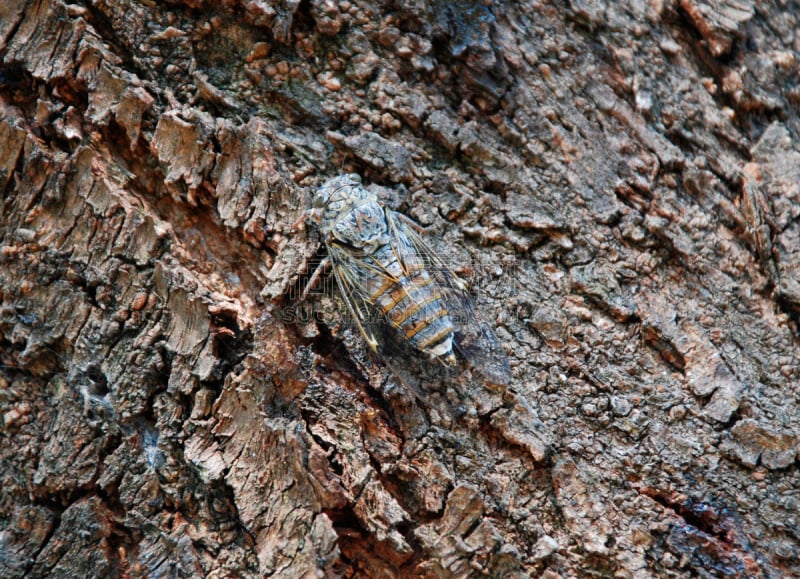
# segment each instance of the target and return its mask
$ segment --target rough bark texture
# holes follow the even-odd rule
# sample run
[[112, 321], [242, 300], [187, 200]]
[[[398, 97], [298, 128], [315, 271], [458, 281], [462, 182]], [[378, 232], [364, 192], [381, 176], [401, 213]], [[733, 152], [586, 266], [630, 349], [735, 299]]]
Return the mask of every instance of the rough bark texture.
[[[776, 577], [800, 574], [800, 379], [797, 324], [800, 311], [799, 9], [793, 2], [730, 0], [520, 2], [403, 0], [391, 2], [306, 0], [205, 2], [3, 0], [0, 4], [0, 411], [0, 575], [4, 577], [457, 576]], [[507, 389], [492, 388], [465, 368], [446, 384], [398, 377], [366, 352], [363, 340], [337, 318], [337, 297], [319, 292], [303, 304], [295, 298], [321, 254], [315, 231], [296, 227], [316, 186], [344, 170], [360, 172], [386, 202], [429, 228], [433, 242], [479, 290], [479, 304], [509, 351], [515, 377]], [[309, 306], [332, 310], [323, 321], [303, 317]]]

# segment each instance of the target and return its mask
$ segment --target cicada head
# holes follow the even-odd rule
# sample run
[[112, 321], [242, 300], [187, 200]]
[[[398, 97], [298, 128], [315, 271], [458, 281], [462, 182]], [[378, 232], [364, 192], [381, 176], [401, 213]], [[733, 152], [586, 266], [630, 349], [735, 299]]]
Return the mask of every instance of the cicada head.
[[368, 202], [376, 200], [376, 196], [362, 186], [361, 176], [354, 174], [343, 174], [328, 180], [317, 191], [312, 202], [312, 212], [323, 233], [327, 233], [343, 215], [348, 213], [356, 207]]

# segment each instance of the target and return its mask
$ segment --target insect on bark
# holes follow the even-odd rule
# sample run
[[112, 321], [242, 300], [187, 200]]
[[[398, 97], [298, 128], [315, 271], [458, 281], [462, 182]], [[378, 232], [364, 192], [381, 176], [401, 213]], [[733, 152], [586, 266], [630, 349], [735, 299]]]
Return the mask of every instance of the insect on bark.
[[[328, 252], [328, 260], [344, 301], [356, 325], [372, 350], [386, 357], [398, 359], [394, 352], [405, 349], [449, 367], [456, 366], [455, 349], [478, 371], [494, 384], [505, 385], [511, 380], [507, 356], [494, 333], [478, 314], [466, 286], [423, 240], [417, 232], [421, 228], [407, 217], [382, 205], [374, 194], [363, 187], [359, 174], [344, 174], [326, 181], [314, 195], [311, 219], [317, 223]], [[413, 359], [402, 362], [413, 364]]]

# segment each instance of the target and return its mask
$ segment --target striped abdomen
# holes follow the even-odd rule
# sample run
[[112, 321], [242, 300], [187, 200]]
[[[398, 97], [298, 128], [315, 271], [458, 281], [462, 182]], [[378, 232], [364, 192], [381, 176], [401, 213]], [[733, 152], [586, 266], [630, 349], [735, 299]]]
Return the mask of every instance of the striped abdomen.
[[403, 265], [398, 262], [397, 252], [388, 246], [378, 250], [372, 257], [382, 273], [376, 271], [374, 277], [368, 283], [371, 301], [393, 326], [403, 333], [412, 346], [430, 356], [439, 358], [446, 364], [450, 365], [455, 362], [452, 350], [454, 328], [445, 305], [441, 292], [436, 282], [426, 270], [416, 254], [402, 255]]

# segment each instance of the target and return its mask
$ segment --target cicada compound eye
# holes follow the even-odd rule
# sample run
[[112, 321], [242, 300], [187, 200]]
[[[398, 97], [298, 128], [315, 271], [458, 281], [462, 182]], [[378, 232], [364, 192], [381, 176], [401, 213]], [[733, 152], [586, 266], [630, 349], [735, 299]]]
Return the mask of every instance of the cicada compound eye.
[[329, 193], [326, 189], [319, 189], [315, 194], [312, 201], [312, 209], [321, 209], [325, 206]]
[[324, 183], [317, 189], [312, 201], [312, 209], [324, 209], [330, 201], [337, 188], [336, 178], [330, 179]]

